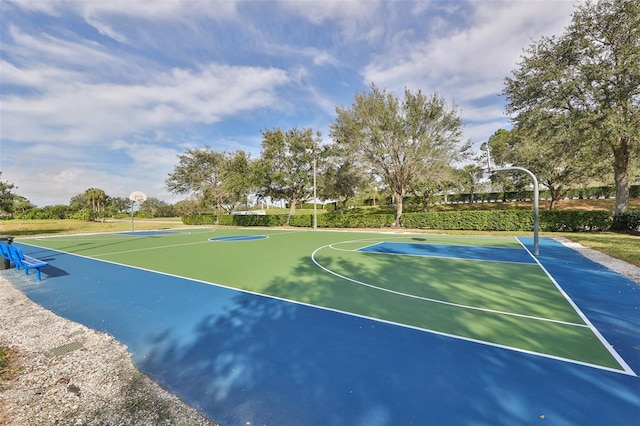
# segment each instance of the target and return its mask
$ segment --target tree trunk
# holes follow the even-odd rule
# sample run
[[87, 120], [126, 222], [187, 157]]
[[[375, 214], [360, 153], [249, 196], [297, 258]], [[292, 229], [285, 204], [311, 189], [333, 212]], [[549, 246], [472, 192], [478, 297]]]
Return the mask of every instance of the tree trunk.
[[403, 196], [397, 193], [393, 193], [396, 200], [396, 213], [395, 226], [398, 227], [402, 227], [402, 223], [401, 219], [403, 208]]
[[291, 200], [290, 203], [290, 216], [292, 216], [295, 214], [297, 201], [297, 197], [298, 196], [294, 195]]
[[562, 186], [557, 187], [552, 184], [547, 183], [547, 185], [546, 185], [549, 189], [551, 196], [551, 198], [549, 202], [549, 210], [554, 210], [558, 202], [562, 195]]
[[219, 223], [219, 215], [220, 217], [222, 207], [220, 198], [217, 198], [216, 203], [216, 217], [215, 224], [218, 225]]
[[629, 185], [628, 170], [630, 155], [628, 141], [628, 139], [623, 138], [617, 148], [614, 148], [614, 168], [616, 192], [615, 211], [616, 214], [626, 212], [629, 201]]

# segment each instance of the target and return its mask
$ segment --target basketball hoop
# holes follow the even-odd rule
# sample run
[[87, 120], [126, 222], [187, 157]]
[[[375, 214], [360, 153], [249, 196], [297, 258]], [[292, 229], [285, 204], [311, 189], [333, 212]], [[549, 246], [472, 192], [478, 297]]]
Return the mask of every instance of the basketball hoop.
[[486, 146], [487, 164], [487, 172], [492, 175], [494, 172], [511, 171], [520, 171], [526, 173], [532, 180], [534, 196], [533, 204], [534, 228], [534, 257], [539, 255], [539, 204], [539, 186], [537, 178], [532, 172], [527, 169], [520, 167], [511, 167], [491, 168], [491, 162], [488, 142]]
[[129, 199], [134, 202], [143, 202], [147, 200], [147, 198], [145, 194], [143, 192], [139, 191], [135, 191], [130, 194]]
[[134, 230], [134, 215], [133, 206], [135, 202], [140, 203], [146, 201], [147, 199], [146, 195], [143, 192], [139, 191], [135, 191], [130, 194], [129, 198], [132, 202], [131, 209], [131, 214], [132, 232], [136, 232]]

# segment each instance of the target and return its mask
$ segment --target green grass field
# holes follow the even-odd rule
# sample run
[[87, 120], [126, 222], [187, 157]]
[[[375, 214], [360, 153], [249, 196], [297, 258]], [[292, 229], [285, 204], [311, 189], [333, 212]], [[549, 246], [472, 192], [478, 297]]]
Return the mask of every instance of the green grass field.
[[[436, 235], [268, 229], [226, 229], [201, 228], [169, 231], [162, 234], [119, 234], [81, 235], [23, 240], [27, 243], [102, 260], [178, 276], [388, 322], [537, 354], [620, 370], [618, 363], [555, 284], [538, 264], [472, 260], [467, 259], [372, 253], [365, 253], [357, 250], [379, 242], [406, 242], [414, 244], [435, 244], [456, 247], [482, 247], [524, 250], [515, 237]], [[251, 241], [221, 242], [208, 241], [213, 237], [263, 234], [269, 238]]]

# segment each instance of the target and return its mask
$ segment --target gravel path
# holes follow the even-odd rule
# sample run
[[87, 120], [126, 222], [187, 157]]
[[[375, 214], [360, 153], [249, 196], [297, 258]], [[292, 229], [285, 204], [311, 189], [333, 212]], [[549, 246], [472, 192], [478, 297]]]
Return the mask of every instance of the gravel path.
[[23, 279], [34, 279], [33, 274], [25, 278], [19, 270], [0, 270], [0, 346], [10, 349], [11, 367], [7, 377], [0, 381], [0, 425], [40, 426], [57, 425], [150, 425], [214, 425], [195, 410], [142, 374], [134, 367], [126, 347], [112, 337], [60, 317], [32, 302], [11, 284]]
[[[10, 348], [12, 365], [7, 378], [0, 381], [0, 425], [115, 425], [214, 425], [174, 395], [169, 393], [138, 371], [133, 365], [126, 347], [111, 337], [60, 317], [32, 302], [12, 284], [30, 278], [13, 269], [0, 271], [0, 346]], [[564, 244], [580, 252], [587, 257], [640, 283], [640, 268], [615, 259], [562, 238], [557, 238]]]

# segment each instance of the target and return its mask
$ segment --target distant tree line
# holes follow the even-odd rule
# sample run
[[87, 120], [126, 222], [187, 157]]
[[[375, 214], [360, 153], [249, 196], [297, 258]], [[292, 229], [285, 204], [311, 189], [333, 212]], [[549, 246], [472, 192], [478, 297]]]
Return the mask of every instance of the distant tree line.
[[[131, 215], [132, 202], [127, 198], [110, 196], [103, 190], [98, 188], [89, 188], [83, 192], [72, 197], [68, 205], [53, 205], [39, 208], [21, 196], [14, 193], [15, 185], [1, 180], [1, 170], [0, 173], [0, 216], [27, 219], [66, 219], [99, 220], [107, 218], [125, 218]], [[149, 218], [158, 217], [174, 217], [178, 215], [179, 206], [172, 205], [153, 197], [149, 197], [133, 210], [136, 216]]]

